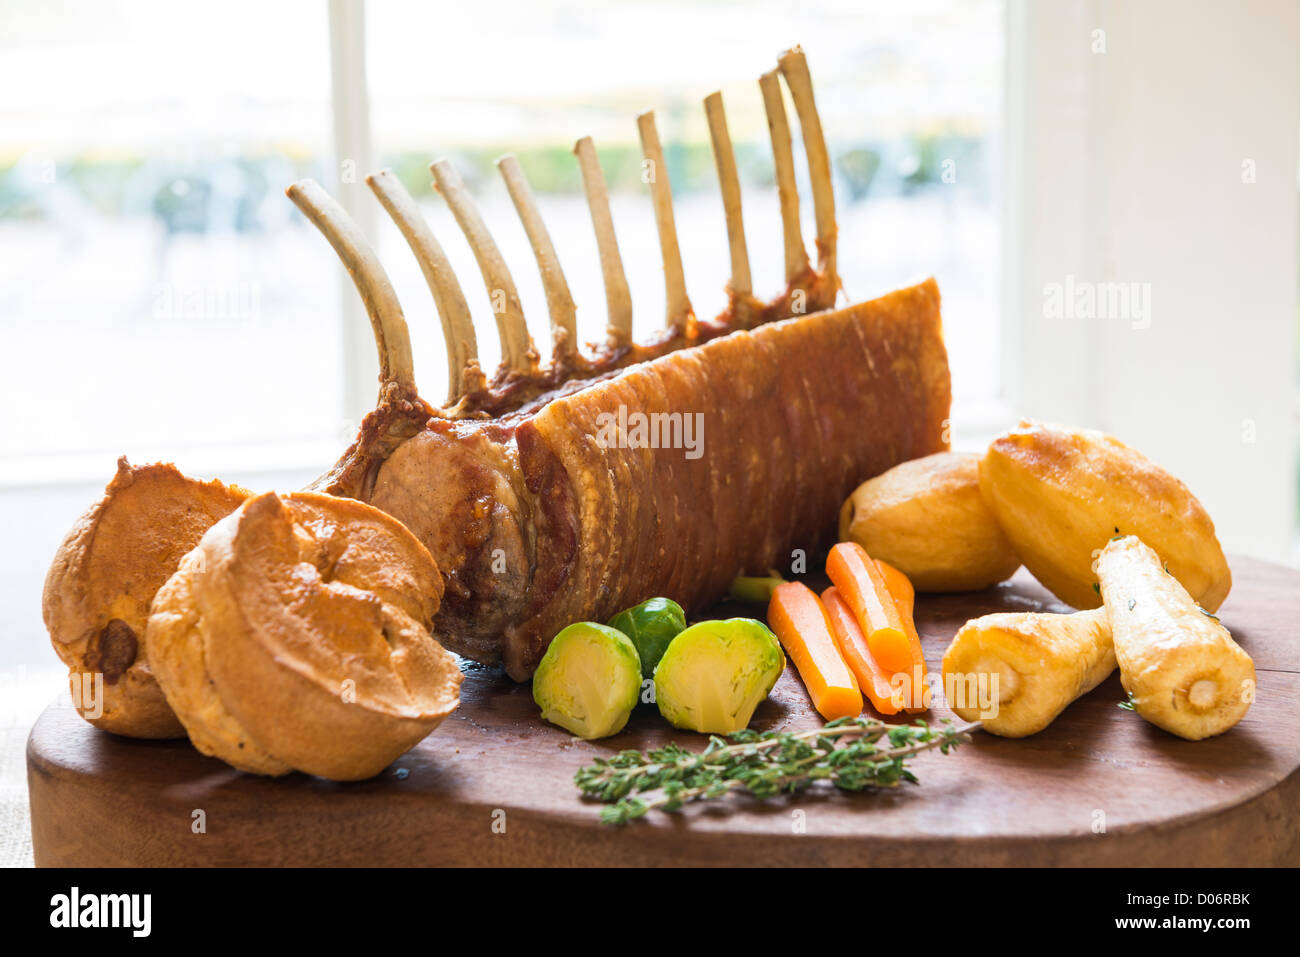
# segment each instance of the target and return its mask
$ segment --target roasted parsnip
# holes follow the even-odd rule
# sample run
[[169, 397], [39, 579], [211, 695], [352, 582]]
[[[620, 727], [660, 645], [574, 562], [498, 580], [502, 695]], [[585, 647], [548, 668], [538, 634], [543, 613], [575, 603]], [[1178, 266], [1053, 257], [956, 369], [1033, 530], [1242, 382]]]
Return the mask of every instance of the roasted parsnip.
[[955, 636], [943, 658], [944, 691], [950, 707], [965, 720], [982, 720], [985, 730], [1005, 737], [1022, 737], [1036, 733], [1049, 725], [1070, 703], [1105, 680], [1117, 666], [1104, 608], [1070, 614], [1034, 613], [996, 613], [968, 621]]
[[1112, 540], [1103, 550], [1097, 563], [1102, 597], [1111, 627], [1122, 681], [1138, 714], [1165, 730], [1193, 741], [1222, 733], [1240, 721], [1254, 699], [1256, 673], [1251, 657], [1237, 644], [1220, 621], [1197, 604], [1178, 580], [1164, 568], [1160, 556], [1133, 535]]

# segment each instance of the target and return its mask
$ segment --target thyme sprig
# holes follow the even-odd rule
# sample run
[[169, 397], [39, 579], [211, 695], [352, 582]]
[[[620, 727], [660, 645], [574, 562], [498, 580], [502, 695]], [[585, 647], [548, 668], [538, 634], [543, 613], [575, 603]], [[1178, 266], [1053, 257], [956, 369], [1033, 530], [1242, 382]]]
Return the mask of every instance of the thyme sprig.
[[800, 731], [757, 732], [745, 729], [723, 737], [712, 735], [704, 751], [692, 751], [673, 743], [644, 752], [627, 749], [608, 759], [602, 758], [576, 772], [575, 783], [584, 795], [607, 804], [600, 813], [603, 822], [620, 826], [657, 808], [667, 812], [679, 811], [688, 801], [718, 799], [735, 790], [761, 799], [804, 790], [823, 780], [846, 792], [918, 782], [905, 765], [908, 757], [935, 748], [945, 755], [981, 726], [978, 722], [954, 728], [949, 721], [934, 729], [920, 719], [909, 725], [889, 725], [871, 718], [838, 718], [819, 728]]

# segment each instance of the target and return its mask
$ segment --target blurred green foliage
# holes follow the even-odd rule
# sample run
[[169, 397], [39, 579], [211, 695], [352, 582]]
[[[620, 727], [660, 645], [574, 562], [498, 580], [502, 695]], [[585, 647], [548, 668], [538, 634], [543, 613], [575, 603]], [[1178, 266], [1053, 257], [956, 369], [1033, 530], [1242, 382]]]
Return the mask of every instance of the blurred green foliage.
[[[231, 156], [217, 155], [184, 162], [140, 156], [107, 158], [93, 154], [72, 156], [55, 163], [55, 181], [95, 211], [110, 216], [153, 215], [163, 220], [172, 231], [204, 229], [204, 205], [218, 181], [228, 192], [233, 181], [239, 194], [235, 228], [256, 229], [258, 205], [293, 179], [310, 176], [329, 182], [321, 158], [275, 152]], [[982, 137], [929, 133], [887, 142], [832, 143], [832, 156], [841, 202], [852, 205], [875, 195], [910, 194], [944, 184], [945, 161], [952, 160], [959, 186], [987, 193], [987, 165]], [[578, 194], [581, 180], [569, 143], [549, 143], [513, 150], [537, 193]], [[39, 218], [49, 213], [39, 191], [50, 183], [49, 173], [21, 160], [0, 169], [0, 214], [7, 218]], [[716, 170], [709, 142], [666, 142], [664, 148], [670, 181], [677, 195], [717, 190]], [[641, 151], [635, 143], [602, 145], [599, 157], [611, 192], [638, 192], [643, 188]], [[464, 148], [447, 153], [473, 191], [497, 179], [495, 162], [510, 149], [505, 144]], [[392, 168], [415, 196], [432, 195], [428, 151], [411, 151], [383, 155], [379, 165]], [[768, 143], [736, 142], [734, 149], [742, 182], [762, 188], [771, 188], [775, 180]]]

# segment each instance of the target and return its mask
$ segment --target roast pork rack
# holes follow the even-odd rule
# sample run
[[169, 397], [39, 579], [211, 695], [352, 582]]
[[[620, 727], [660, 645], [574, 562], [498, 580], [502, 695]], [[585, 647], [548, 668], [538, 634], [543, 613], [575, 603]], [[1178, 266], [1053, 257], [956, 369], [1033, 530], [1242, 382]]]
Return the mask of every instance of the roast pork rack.
[[[380, 396], [353, 445], [313, 488], [370, 502], [402, 520], [429, 548], [448, 582], [437, 633], [450, 649], [527, 679], [558, 628], [572, 620], [603, 617], [652, 595], [667, 595], [696, 610], [719, 598], [735, 573], [789, 565], [791, 554], [826, 543], [841, 500], [857, 483], [906, 459], [946, 448], [949, 382], [934, 281], [834, 311], [839, 286], [831, 168], [804, 53], [796, 46], [759, 80], [771, 138], [783, 229], [786, 289], [768, 303], [755, 297], [743, 222], [739, 180], [720, 93], [704, 100], [723, 200], [731, 265], [727, 308], [714, 319], [696, 318], [687, 295], [668, 175], [653, 113], [637, 117], [663, 263], [667, 308], [665, 328], [640, 344], [632, 338], [632, 305], [595, 145], [585, 137], [574, 146], [596, 237], [608, 310], [604, 341], [580, 348], [573, 297], [523, 172], [513, 155], [497, 162], [540, 269], [550, 317], [553, 357], [544, 367], [528, 333], [515, 282], [476, 205], [449, 161], [432, 163], [433, 180], [472, 249], [493, 307], [502, 360], [490, 378], [479, 365], [475, 330], [463, 291], [429, 225], [395, 175], [385, 169], [365, 179], [418, 260], [441, 320], [451, 376], [447, 400], [433, 408], [416, 391], [409, 334], [397, 296], [373, 250], [341, 207], [310, 179], [289, 187], [288, 194], [335, 248], [365, 302], [380, 358]], [[809, 261], [801, 231], [791, 132], [780, 81], [783, 77], [801, 126], [815, 211], [816, 265]], [[665, 437], [629, 434], [627, 422], [640, 415]]]

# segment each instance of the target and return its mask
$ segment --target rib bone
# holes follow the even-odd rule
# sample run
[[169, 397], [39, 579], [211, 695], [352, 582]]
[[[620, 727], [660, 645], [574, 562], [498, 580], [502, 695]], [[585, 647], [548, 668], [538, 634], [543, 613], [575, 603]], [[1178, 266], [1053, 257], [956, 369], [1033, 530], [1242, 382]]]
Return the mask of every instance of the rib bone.
[[791, 134], [780, 87], [778, 71], [774, 70], [761, 75], [759, 82], [764, 102], [771, 139], [783, 228], [786, 271], [786, 283], [793, 283], [805, 272], [809, 264], [802, 236], [799, 218], [799, 203], [794, 171]]
[[632, 303], [613, 224], [606, 184], [591, 137], [583, 137], [576, 142], [573, 150], [578, 160], [597, 243], [607, 301], [608, 318], [607, 335], [610, 347], [616, 349], [630, 345], [632, 340]]
[[430, 166], [439, 191], [452, 211], [475, 256], [491, 301], [500, 337], [503, 367], [506, 371], [527, 373], [534, 367], [535, 357], [518, 294], [507, 266], [476, 206], [455, 169], [448, 160], [439, 160]]
[[446, 256], [415, 201], [392, 172], [386, 169], [366, 177], [366, 182], [397, 226], [413, 252], [433, 296], [442, 326], [447, 350], [449, 378], [448, 405], [453, 404], [468, 392], [482, 386], [482, 373], [478, 366], [476, 337], [468, 304]]
[[814, 204], [820, 269], [838, 285], [836, 270], [836, 230], [833, 188], [830, 161], [820, 120], [815, 104], [810, 75], [805, 55], [800, 47], [796, 46], [781, 55], [778, 61], [798, 114], [807, 157]]
[[658, 229], [665, 279], [667, 310], [667, 327], [675, 333], [683, 333], [693, 312], [687, 296], [672, 207], [671, 187], [652, 110], [638, 115], [637, 122], [645, 160], [650, 163], [650, 184], [655, 217]]
[[578, 346], [576, 323], [576, 308], [552, 242], [525, 176], [515, 156], [509, 153], [498, 160], [497, 165], [504, 179], [537, 261], [547, 300], [553, 336], [553, 361], [559, 363], [577, 356]]
[[379, 358], [381, 384], [392, 383], [414, 391], [415, 385], [409, 333], [396, 293], [374, 251], [355, 222], [337, 202], [314, 180], [306, 179], [288, 187], [286, 194], [321, 232], [335, 250], [358, 290], [370, 320]]
[[740, 326], [747, 326], [747, 301], [752, 295], [752, 280], [744, 231], [740, 184], [731, 139], [729, 135], [721, 92], [714, 92], [703, 101], [708, 122], [723, 202], [728, 235], [731, 267], [730, 289]]

